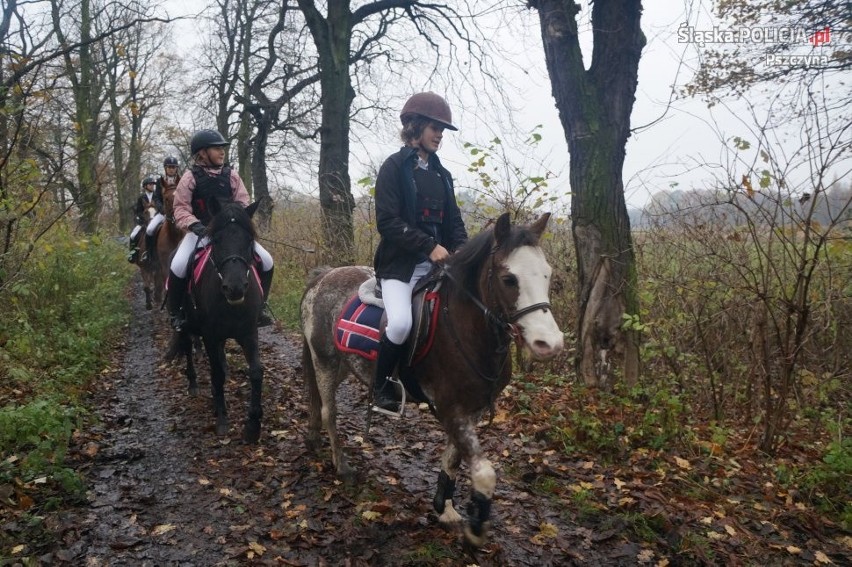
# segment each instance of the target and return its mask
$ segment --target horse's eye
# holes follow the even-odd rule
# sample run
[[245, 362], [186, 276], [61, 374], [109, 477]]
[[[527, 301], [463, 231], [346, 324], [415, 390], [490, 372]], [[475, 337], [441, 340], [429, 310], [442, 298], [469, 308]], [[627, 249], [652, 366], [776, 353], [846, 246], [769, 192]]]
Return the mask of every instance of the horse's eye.
[[502, 281], [505, 286], [510, 287], [518, 287], [518, 280], [516, 276], [509, 274], [511, 275], [506, 275], [502, 277]]

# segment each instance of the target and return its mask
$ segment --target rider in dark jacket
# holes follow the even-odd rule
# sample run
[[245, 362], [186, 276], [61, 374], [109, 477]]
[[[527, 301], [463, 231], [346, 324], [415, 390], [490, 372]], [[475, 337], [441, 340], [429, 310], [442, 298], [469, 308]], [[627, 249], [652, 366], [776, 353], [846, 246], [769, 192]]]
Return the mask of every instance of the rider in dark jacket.
[[[157, 214], [162, 213], [163, 207], [162, 194], [157, 191], [156, 179], [150, 175], [145, 177], [141, 183], [143, 191], [139, 196], [134, 207], [134, 214], [135, 226], [130, 235], [129, 242], [130, 252], [128, 256], [128, 262], [135, 263], [139, 258], [139, 250], [138, 246], [140, 233], [142, 229], [149, 221], [146, 216], [146, 211], [150, 208], [154, 208]], [[146, 256], [151, 248], [151, 244], [150, 240], [146, 240]], [[147, 258], [143, 254], [142, 261]]]
[[411, 294], [418, 281], [430, 272], [434, 264], [442, 262], [467, 240], [467, 234], [455, 196], [451, 174], [440, 164], [437, 154], [445, 129], [458, 130], [453, 124], [450, 107], [442, 97], [432, 92], [422, 92], [410, 97], [401, 111], [400, 118], [403, 125], [401, 137], [405, 145], [400, 151], [387, 158], [381, 167], [376, 182], [376, 210], [377, 228], [381, 237], [374, 259], [374, 268], [381, 285], [388, 325], [381, 337], [373, 388], [374, 409], [383, 413], [398, 414], [400, 409], [389, 380], [401, 356], [412, 325]]

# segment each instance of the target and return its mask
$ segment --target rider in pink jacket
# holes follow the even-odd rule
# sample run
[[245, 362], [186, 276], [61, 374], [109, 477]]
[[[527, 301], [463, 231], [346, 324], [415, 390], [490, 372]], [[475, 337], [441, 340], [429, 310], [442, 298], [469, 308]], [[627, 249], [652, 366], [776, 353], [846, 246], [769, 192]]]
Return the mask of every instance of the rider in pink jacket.
[[[243, 182], [236, 171], [225, 162], [225, 147], [230, 144], [217, 130], [205, 129], [195, 133], [191, 140], [191, 152], [195, 161], [189, 173], [182, 176], [176, 190], [174, 200], [174, 213], [176, 225], [187, 232], [171, 261], [168, 285], [168, 303], [171, 325], [179, 332], [187, 320], [182, 308], [187, 281], [187, 271], [190, 258], [196, 248], [207, 244], [206, 225], [212, 218], [209, 208], [210, 200], [214, 198], [221, 204], [236, 202], [247, 207], [250, 203], [250, 197]], [[261, 261], [260, 279], [264, 297], [264, 306], [258, 320], [260, 326], [272, 324], [267, 302], [273, 274], [274, 265], [272, 257], [256, 240], [253, 248]]]

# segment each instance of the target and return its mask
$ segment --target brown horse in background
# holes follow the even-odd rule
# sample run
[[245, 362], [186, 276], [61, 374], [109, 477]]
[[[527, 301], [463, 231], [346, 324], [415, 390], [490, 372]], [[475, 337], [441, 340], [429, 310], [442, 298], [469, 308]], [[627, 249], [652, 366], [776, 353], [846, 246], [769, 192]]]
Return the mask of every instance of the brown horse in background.
[[177, 184], [164, 184], [162, 186], [163, 209], [164, 221], [158, 228], [156, 236], [156, 254], [160, 272], [160, 286], [163, 286], [169, 270], [172, 256], [186, 233], [176, 225], [174, 214], [174, 199]]
[[154, 301], [158, 304], [162, 303], [164, 288], [164, 284], [163, 279], [160, 274], [160, 266], [156, 256], [156, 250], [151, 251], [147, 250], [147, 245], [145, 235], [145, 230], [151, 219], [157, 212], [153, 204], [144, 210], [144, 218], [145, 222], [138, 237], [139, 241], [138, 247], [139, 251], [137, 259], [134, 263], [139, 267], [143, 282], [143, 290], [145, 294], [145, 305], [147, 310], [152, 310]]

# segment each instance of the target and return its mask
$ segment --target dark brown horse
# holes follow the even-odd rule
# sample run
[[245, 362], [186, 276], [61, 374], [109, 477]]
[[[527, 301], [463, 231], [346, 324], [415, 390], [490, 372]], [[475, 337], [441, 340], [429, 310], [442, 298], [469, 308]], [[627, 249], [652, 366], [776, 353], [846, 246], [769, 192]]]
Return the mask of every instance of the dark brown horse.
[[[495, 489], [497, 475], [478, 442], [476, 422], [494, 407], [496, 398], [511, 378], [510, 342], [516, 340], [524, 345], [536, 359], [550, 359], [563, 349], [563, 335], [552, 316], [549, 303], [550, 267], [538, 243], [550, 215], [546, 214], [531, 226], [511, 226], [508, 214], [502, 215], [494, 226], [473, 238], [448, 260], [440, 292], [440, 313], [432, 347], [416, 365], [404, 371], [418, 380], [448, 438], [433, 504], [441, 523], [459, 525], [463, 521], [452, 505], [455, 483], [462, 461], [468, 466], [472, 485], [472, 514], [464, 530], [467, 541], [480, 547], [486, 540], [491, 502]], [[301, 322], [304, 335], [303, 370], [309, 396], [309, 428], [307, 442], [313, 449], [319, 444], [321, 426], [328, 431], [333, 462], [339, 475], [350, 480], [355, 474], [346, 460], [336, 428], [336, 390], [350, 372], [367, 385], [372, 381], [374, 363], [355, 354], [344, 353], [336, 348], [333, 332], [337, 317], [365, 280], [374, 275], [369, 267], [344, 267], [325, 270], [310, 281], [301, 303]]]
[[164, 222], [159, 226], [156, 238], [156, 250], [160, 273], [160, 281], [162, 286], [168, 273], [173, 254], [179, 245], [186, 232], [176, 226], [174, 215], [174, 200], [176, 184], [163, 184], [162, 188]]
[[163, 280], [160, 274], [160, 268], [156, 258], [156, 251], [151, 251], [147, 250], [147, 240], [145, 237], [145, 230], [149, 222], [157, 212], [153, 204], [144, 211], [144, 218], [145, 222], [138, 237], [138, 245], [139, 251], [137, 259], [134, 263], [139, 267], [143, 282], [143, 290], [145, 294], [145, 304], [147, 310], [152, 310], [154, 303], [159, 304], [162, 302], [164, 289]]
[[256, 232], [251, 218], [257, 207], [257, 202], [244, 209], [239, 203], [225, 205], [220, 209], [214, 198], [210, 203], [214, 215], [206, 230], [212, 244], [201, 255], [190, 276], [190, 291], [186, 294], [184, 306], [188, 321], [178, 336], [178, 351], [185, 355], [190, 394], [197, 392], [196, 376], [192, 354], [192, 336], [200, 336], [209, 360], [211, 372], [211, 383], [217, 435], [225, 435], [228, 430], [227, 411], [224, 396], [224, 382], [227, 375], [227, 362], [225, 354], [225, 341], [234, 338], [241, 347], [249, 368], [248, 372], [251, 390], [248, 414], [243, 431], [243, 441], [255, 444], [260, 438], [262, 411], [261, 400], [263, 369], [260, 359], [257, 321], [263, 302], [263, 295], [256, 269], [253, 248]]

